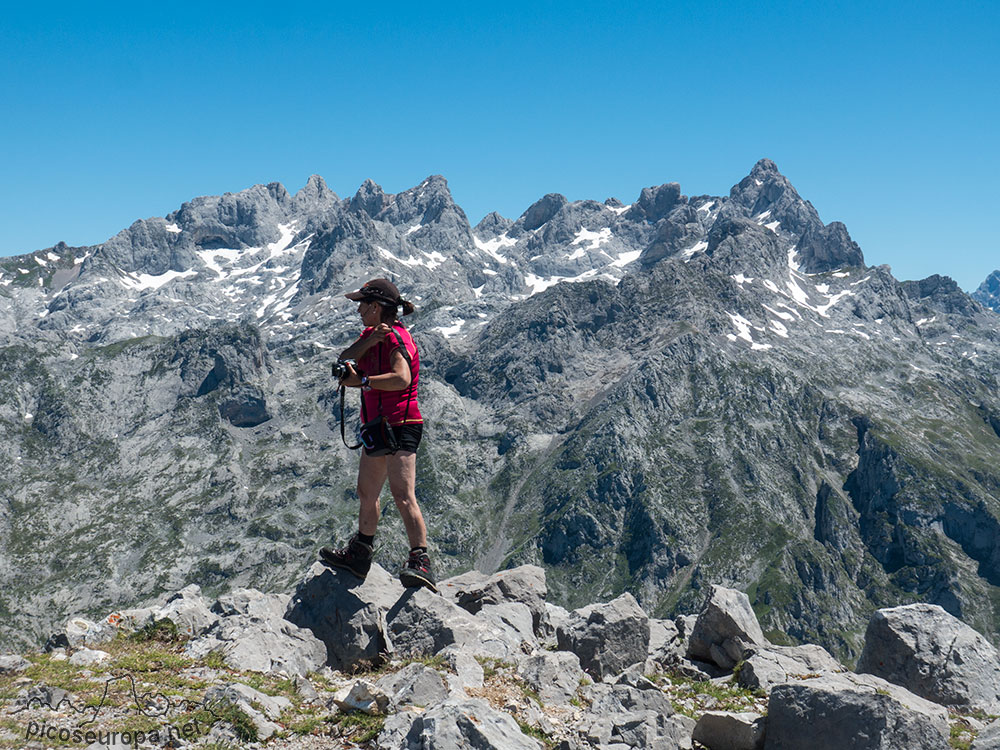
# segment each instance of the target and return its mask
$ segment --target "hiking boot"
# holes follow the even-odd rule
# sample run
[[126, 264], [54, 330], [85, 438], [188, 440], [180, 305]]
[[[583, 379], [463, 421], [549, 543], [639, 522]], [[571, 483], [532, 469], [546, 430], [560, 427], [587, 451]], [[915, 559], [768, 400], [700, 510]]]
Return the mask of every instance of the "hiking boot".
[[436, 593], [438, 592], [435, 583], [428, 554], [414, 549], [410, 554], [399, 575], [400, 581], [407, 587], [418, 587], [423, 586]]
[[340, 549], [335, 549], [328, 547], [320, 548], [319, 555], [322, 563], [330, 567], [346, 569], [362, 580], [365, 578], [371, 566], [373, 554], [373, 547], [359, 540], [356, 534], [351, 538], [346, 546]]

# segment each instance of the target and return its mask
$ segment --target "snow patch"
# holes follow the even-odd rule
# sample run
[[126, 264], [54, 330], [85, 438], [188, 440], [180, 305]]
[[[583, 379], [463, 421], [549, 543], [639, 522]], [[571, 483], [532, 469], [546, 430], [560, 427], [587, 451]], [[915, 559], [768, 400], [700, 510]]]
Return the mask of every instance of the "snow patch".
[[620, 268], [638, 259], [641, 254], [642, 250], [638, 250], [634, 251], [629, 251], [619, 254], [618, 258], [609, 265]]
[[182, 231], [178, 225], [174, 223], [165, 225], [165, 231], [172, 233], [180, 233]]
[[406, 231], [405, 235], [409, 235], [421, 229], [422, 228], [422, 224], [417, 224], [411, 227]]
[[192, 269], [187, 271], [181, 272], [171, 270], [159, 275], [126, 273], [122, 280], [123, 284], [128, 287], [136, 290], [157, 289], [178, 278], [187, 278], [196, 275], [197, 271]]
[[698, 207], [697, 211], [704, 211], [709, 212], [714, 205], [715, 205], [715, 201], [710, 201]]
[[737, 283], [741, 285], [745, 283], [751, 283], [754, 279], [746, 276], [742, 273], [731, 276]]
[[692, 247], [682, 251], [681, 255], [686, 259], [690, 259], [694, 255], [707, 249], [708, 245], [707, 241], [699, 241]]
[[433, 331], [439, 332], [443, 337], [448, 338], [458, 334], [460, 330], [466, 321], [463, 319], [459, 319], [448, 326], [441, 326], [430, 329]]
[[505, 257], [499, 254], [498, 249], [505, 247], [511, 247], [517, 244], [517, 240], [508, 237], [506, 233], [500, 236], [484, 242], [477, 237], [473, 236], [474, 242], [477, 248], [485, 252], [500, 263], [506, 264], [510, 261]]
[[589, 242], [589, 245], [582, 249], [587, 250], [595, 250], [611, 239], [611, 229], [607, 227], [594, 232], [582, 227], [577, 233], [571, 245], [576, 245]]
[[55, 262], [60, 260], [62, 258], [56, 254], [48, 251], [47, 256], [48, 260]]

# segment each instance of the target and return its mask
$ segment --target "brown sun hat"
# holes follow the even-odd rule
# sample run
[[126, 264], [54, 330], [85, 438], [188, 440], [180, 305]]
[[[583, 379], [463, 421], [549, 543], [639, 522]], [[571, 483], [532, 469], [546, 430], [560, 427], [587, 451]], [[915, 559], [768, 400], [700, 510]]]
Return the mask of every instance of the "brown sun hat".
[[390, 280], [383, 278], [377, 278], [367, 282], [357, 291], [345, 294], [346, 298], [356, 301], [374, 301], [390, 307], [396, 307], [403, 305], [403, 315], [411, 313], [414, 309], [412, 303], [402, 299], [397, 287]]

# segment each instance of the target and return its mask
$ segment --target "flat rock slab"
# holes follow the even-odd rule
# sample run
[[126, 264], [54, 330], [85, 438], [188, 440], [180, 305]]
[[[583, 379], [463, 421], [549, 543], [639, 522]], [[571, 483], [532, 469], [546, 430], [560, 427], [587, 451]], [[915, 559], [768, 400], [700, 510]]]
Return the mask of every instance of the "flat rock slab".
[[543, 637], [551, 631], [546, 603], [547, 587], [544, 569], [533, 565], [523, 565], [516, 568], [499, 572], [489, 576], [473, 571], [443, 581], [439, 588], [444, 595], [472, 614], [477, 614], [484, 606], [517, 603], [527, 606], [531, 614], [533, 630], [536, 636]]
[[699, 719], [693, 733], [693, 739], [711, 750], [761, 750], [764, 746], [766, 719], [759, 714], [748, 712], [716, 712], [710, 711], [704, 713]]
[[756, 649], [752, 655], [746, 658], [739, 670], [737, 677], [738, 682], [742, 687], [767, 691], [777, 685], [798, 679], [810, 674], [832, 672], [846, 672], [846, 668], [824, 649], [816, 645], [809, 644], [798, 646], [772, 646]]
[[993, 714], [1000, 713], [1000, 654], [982, 635], [938, 606], [927, 604], [914, 604], [879, 610], [870, 619], [866, 633], [865, 646], [856, 671], [877, 675], [931, 701], [949, 706], [980, 710]]
[[765, 750], [847, 750], [946, 750], [949, 746], [949, 729], [946, 709], [874, 676], [845, 673], [825, 675], [775, 687], [770, 693], [765, 745]]
[[518, 673], [537, 694], [543, 703], [567, 704], [577, 693], [585, 674], [581, 668], [578, 657], [570, 652], [552, 652], [542, 651], [536, 654], [523, 658], [518, 664]]

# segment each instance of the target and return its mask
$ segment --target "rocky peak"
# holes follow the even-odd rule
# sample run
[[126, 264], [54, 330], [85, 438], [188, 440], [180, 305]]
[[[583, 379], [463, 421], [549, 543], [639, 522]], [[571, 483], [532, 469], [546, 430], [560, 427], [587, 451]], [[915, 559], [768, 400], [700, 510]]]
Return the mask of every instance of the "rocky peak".
[[680, 202], [684, 201], [679, 183], [673, 182], [654, 187], [643, 188], [638, 199], [628, 213], [628, 217], [637, 220], [644, 220], [650, 223], [656, 223], [659, 219], [663, 218]]
[[922, 302], [938, 312], [961, 315], [965, 317], [971, 317], [976, 313], [982, 311], [978, 303], [971, 297], [961, 290], [957, 283], [949, 277], [935, 274], [921, 280], [902, 282], [901, 287], [911, 299]]
[[1000, 312], [1000, 270], [994, 270], [983, 282], [971, 296], [981, 304], [997, 312]]
[[476, 236], [482, 239], [491, 239], [500, 235], [508, 231], [513, 224], [513, 220], [507, 218], [494, 211], [486, 215], [476, 226], [473, 231]]
[[295, 194], [293, 201], [297, 212], [316, 211], [340, 201], [338, 197], [327, 185], [321, 176], [315, 174], [310, 176], [305, 185]]
[[356, 213], [363, 212], [374, 218], [391, 202], [391, 196], [387, 195], [379, 185], [370, 179], [366, 179], [359, 188], [356, 194], [350, 201], [350, 210]]
[[568, 202], [564, 195], [556, 193], [548, 193], [529, 207], [520, 218], [519, 221], [525, 230], [530, 231], [537, 229], [550, 220]]
[[801, 234], [811, 225], [822, 225], [817, 213], [811, 204], [801, 198], [788, 179], [778, 171], [777, 166], [770, 159], [761, 159], [746, 177], [731, 189], [730, 198], [732, 202], [746, 210], [749, 216], [757, 220], [778, 221], [782, 230], [795, 234]]

